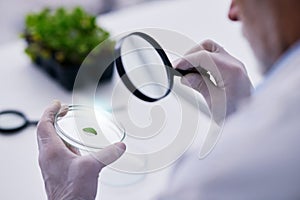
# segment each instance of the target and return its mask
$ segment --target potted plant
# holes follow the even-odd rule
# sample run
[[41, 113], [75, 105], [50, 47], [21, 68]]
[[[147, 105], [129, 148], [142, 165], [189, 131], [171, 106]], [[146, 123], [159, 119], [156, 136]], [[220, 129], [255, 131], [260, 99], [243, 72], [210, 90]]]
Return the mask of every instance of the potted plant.
[[[92, 50], [95, 55], [94, 48], [99, 44], [98, 48], [96, 48], [97, 59], [98, 65], [93, 66], [91, 61], [91, 68], [105, 68], [105, 71], [101, 77], [100, 81], [110, 80], [113, 72], [113, 68], [111, 62], [107, 64], [107, 61], [112, 61], [113, 49], [113, 41], [109, 41], [109, 32], [96, 25], [96, 17], [89, 14], [79, 7], [77, 7], [72, 10], [67, 10], [63, 8], [59, 8], [53, 11], [47, 8], [38, 13], [30, 13], [26, 16], [24, 33], [21, 35], [27, 42], [27, 46], [25, 52], [30, 56], [34, 63], [48, 73], [52, 77], [58, 81], [62, 86], [68, 90], [72, 89], [78, 71], [82, 63]], [[102, 59], [103, 66], [99, 65]], [[100, 43], [106, 43], [103, 45], [99, 45]]]

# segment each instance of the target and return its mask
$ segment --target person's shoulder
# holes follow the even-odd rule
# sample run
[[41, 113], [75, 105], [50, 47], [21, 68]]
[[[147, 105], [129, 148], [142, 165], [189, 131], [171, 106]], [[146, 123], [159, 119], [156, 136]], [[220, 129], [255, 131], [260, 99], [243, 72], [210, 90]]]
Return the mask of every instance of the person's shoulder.
[[226, 130], [240, 129], [244, 128], [246, 133], [248, 130], [266, 132], [274, 130], [280, 127], [288, 127], [300, 128], [300, 124], [296, 122], [299, 117], [300, 109], [299, 103], [300, 99], [299, 87], [300, 85], [300, 56], [292, 60], [288, 63], [279, 71], [256, 93], [253, 96], [240, 106], [239, 111], [228, 120], [228, 127]]

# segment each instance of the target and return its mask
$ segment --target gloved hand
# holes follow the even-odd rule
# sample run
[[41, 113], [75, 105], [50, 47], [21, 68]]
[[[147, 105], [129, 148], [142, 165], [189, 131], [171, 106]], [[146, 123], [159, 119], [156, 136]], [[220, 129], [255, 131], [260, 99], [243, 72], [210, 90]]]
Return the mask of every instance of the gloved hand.
[[61, 106], [59, 102], [54, 102], [44, 113], [38, 125], [37, 132], [37, 137], [39, 149], [39, 163], [44, 181], [47, 194], [49, 200], [80, 200], [78, 199], [87, 200], [94, 200], [97, 192], [98, 176], [102, 168], [118, 159], [124, 152], [126, 148], [125, 143], [118, 143], [111, 145], [96, 153], [88, 155], [82, 156], [72, 147], [67, 147], [57, 134], [53, 125], [55, 115], [60, 110]]
[[[250, 96], [253, 87], [243, 64], [239, 61], [230, 55], [220, 46], [211, 40], [207, 40], [192, 49], [182, 58], [174, 64], [175, 68], [183, 70], [190, 70], [195, 67], [199, 72], [188, 73], [181, 80], [182, 83], [200, 92], [205, 99], [210, 109], [213, 118], [217, 123], [221, 123], [224, 119], [235, 111], [242, 100]], [[215, 82], [214, 84], [207, 76], [202, 75], [203, 69], [209, 71]]]

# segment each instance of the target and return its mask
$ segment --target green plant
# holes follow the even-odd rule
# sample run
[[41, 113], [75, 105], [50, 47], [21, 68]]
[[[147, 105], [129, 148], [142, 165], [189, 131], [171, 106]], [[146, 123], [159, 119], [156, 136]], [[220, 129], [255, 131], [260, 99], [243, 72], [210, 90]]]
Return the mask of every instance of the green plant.
[[46, 59], [54, 59], [63, 66], [80, 65], [85, 58], [91, 51], [95, 47], [102, 42], [108, 39], [110, 34], [102, 28], [97, 26], [95, 16], [90, 15], [79, 7], [69, 11], [63, 8], [58, 8], [57, 10], [53, 11], [47, 8], [38, 13], [31, 13], [26, 16], [25, 25], [25, 30], [22, 36], [28, 41], [28, 45], [25, 51], [34, 61], [39, 57]]

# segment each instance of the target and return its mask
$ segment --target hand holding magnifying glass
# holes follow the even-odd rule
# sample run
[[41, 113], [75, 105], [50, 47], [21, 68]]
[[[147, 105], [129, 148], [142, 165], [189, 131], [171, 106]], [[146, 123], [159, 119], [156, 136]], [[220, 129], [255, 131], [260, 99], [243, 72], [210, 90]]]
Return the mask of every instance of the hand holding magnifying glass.
[[118, 73], [127, 88], [137, 97], [142, 100], [149, 102], [155, 102], [165, 97], [170, 93], [173, 86], [173, 82], [174, 76], [183, 76], [189, 73], [199, 73], [210, 78], [209, 72], [204, 69], [200, 68], [194, 68], [187, 70], [174, 69], [164, 50], [162, 48], [152, 37], [144, 33], [138, 32], [134, 32], [124, 37], [118, 41], [115, 47], [116, 60], [115, 61]]

